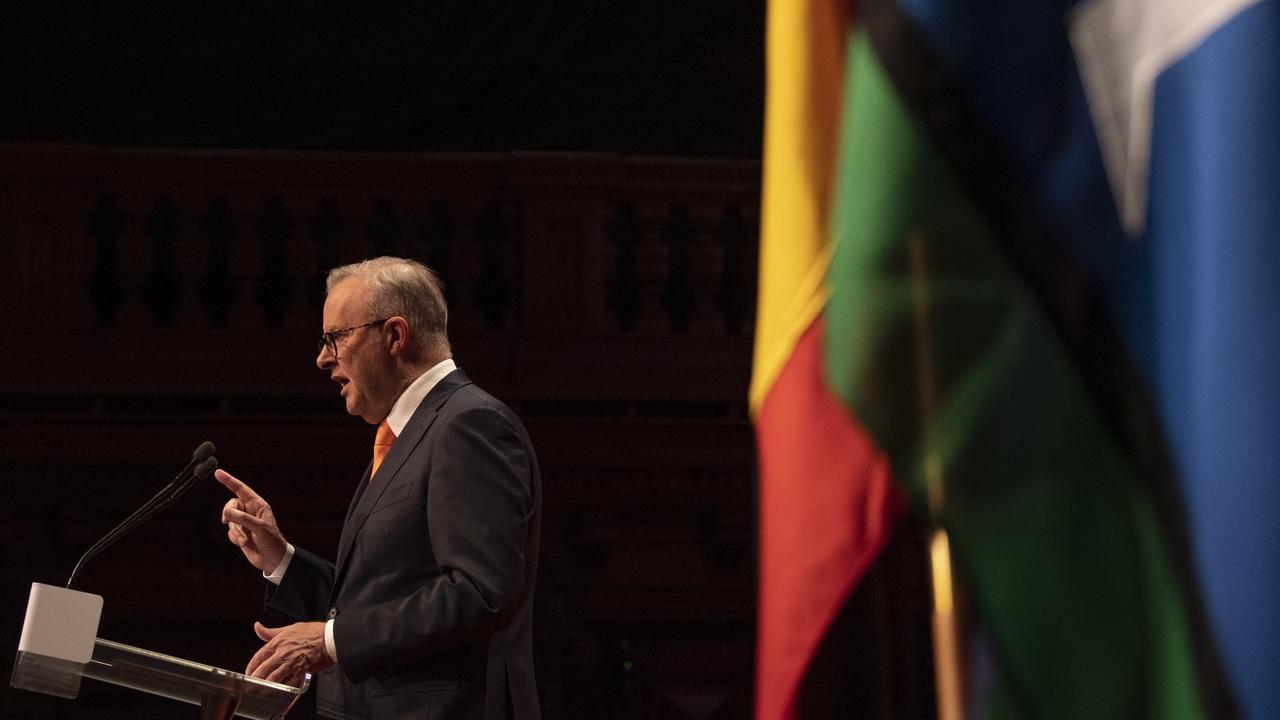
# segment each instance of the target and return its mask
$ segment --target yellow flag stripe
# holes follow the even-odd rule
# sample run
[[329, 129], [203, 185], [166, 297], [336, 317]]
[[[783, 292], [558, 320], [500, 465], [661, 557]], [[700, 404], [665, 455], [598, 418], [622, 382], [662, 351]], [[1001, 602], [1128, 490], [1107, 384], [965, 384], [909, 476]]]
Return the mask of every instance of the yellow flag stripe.
[[811, 324], [826, 302], [825, 277], [830, 254], [828, 227], [829, 202], [841, 108], [844, 43], [847, 31], [848, 9], [842, 0], [770, 0], [768, 9], [766, 99], [757, 321], [750, 402], [752, 413], [756, 413], [804, 329]]

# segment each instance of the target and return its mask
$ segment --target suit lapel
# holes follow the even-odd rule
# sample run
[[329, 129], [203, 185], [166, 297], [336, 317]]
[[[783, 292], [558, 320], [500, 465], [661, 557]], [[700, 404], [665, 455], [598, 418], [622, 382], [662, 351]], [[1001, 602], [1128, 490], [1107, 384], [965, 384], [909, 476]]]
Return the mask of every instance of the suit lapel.
[[439, 410], [458, 389], [471, 383], [459, 368], [439, 381], [421, 402], [384, 459], [376, 474], [370, 479], [369, 474], [371, 466], [367, 467], [355, 492], [342, 529], [337, 557], [334, 591], [335, 597], [344, 577], [356, 538], [369, 516], [370, 512], [408, 458], [420, 443], [437, 416]]
[[[372, 467], [371, 461], [366, 467], [357, 486], [349, 505], [348, 510], [344, 519], [342, 538], [345, 538], [346, 534], [345, 529], [358, 504], [360, 499], [368, 488], [370, 472]], [[340, 539], [340, 547], [342, 547], [344, 540]]]

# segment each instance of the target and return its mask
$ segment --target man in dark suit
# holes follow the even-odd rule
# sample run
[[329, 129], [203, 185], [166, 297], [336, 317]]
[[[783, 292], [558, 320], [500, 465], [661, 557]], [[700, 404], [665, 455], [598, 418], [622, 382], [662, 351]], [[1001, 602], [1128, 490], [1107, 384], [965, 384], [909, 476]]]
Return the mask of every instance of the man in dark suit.
[[317, 364], [340, 385], [347, 411], [378, 427], [372, 462], [357, 486], [343, 525], [335, 565], [286, 542], [268, 503], [242, 482], [220, 470], [217, 477], [235, 496], [222, 510], [229, 538], [269, 580], [268, 606], [301, 622], [279, 628], [254, 627], [265, 644], [249, 662], [247, 674], [298, 686], [306, 672], [317, 673], [317, 711], [322, 717], [382, 719], [395, 718], [536, 719], [540, 716], [533, 671], [531, 620], [540, 528], [541, 477], [524, 426], [506, 406], [470, 382], [454, 364], [446, 332], [447, 312], [435, 274], [415, 261], [379, 258], [330, 271]]

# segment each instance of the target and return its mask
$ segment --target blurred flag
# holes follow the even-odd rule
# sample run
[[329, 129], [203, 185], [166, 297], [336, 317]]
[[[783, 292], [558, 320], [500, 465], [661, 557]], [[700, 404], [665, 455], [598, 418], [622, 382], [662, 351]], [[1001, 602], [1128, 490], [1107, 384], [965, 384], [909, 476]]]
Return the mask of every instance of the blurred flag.
[[887, 542], [900, 503], [891, 484], [887, 458], [827, 383], [824, 373], [823, 311], [830, 291], [826, 278], [832, 247], [829, 225], [848, 18], [843, 2], [787, 2], [772, 2], [769, 10], [766, 129], [758, 312], [751, 400], [759, 450], [760, 564], [757, 647], [756, 716], [762, 719], [791, 717], [794, 700], [807, 666], [852, 589]]
[[1272, 607], [1280, 579], [1280, 442], [1280, 319], [1280, 93], [1280, 13], [1274, 1], [1085, 2], [874, 0], [857, 6], [813, 1], [770, 4], [760, 303], [752, 397], [761, 457], [761, 572], [757, 718], [790, 718], [795, 691], [830, 619], [885, 538], [900, 488], [921, 512], [938, 511], [992, 654], [994, 676], [970, 693], [982, 715], [1043, 718], [1280, 717], [1280, 620]]

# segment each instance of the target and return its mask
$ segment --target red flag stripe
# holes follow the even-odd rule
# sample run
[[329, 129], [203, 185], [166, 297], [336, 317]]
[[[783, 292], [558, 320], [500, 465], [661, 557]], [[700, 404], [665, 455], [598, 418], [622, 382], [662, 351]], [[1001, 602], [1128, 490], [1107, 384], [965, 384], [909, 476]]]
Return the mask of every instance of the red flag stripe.
[[832, 621], [869, 565], [882, 550], [903, 504], [891, 482], [888, 460], [872, 442], [868, 433], [827, 389], [822, 374], [823, 319], [821, 315], [802, 335], [763, 403], [756, 419], [760, 472], [760, 581], [756, 705], [757, 720], [774, 720], [793, 717], [795, 696], [806, 668]]

